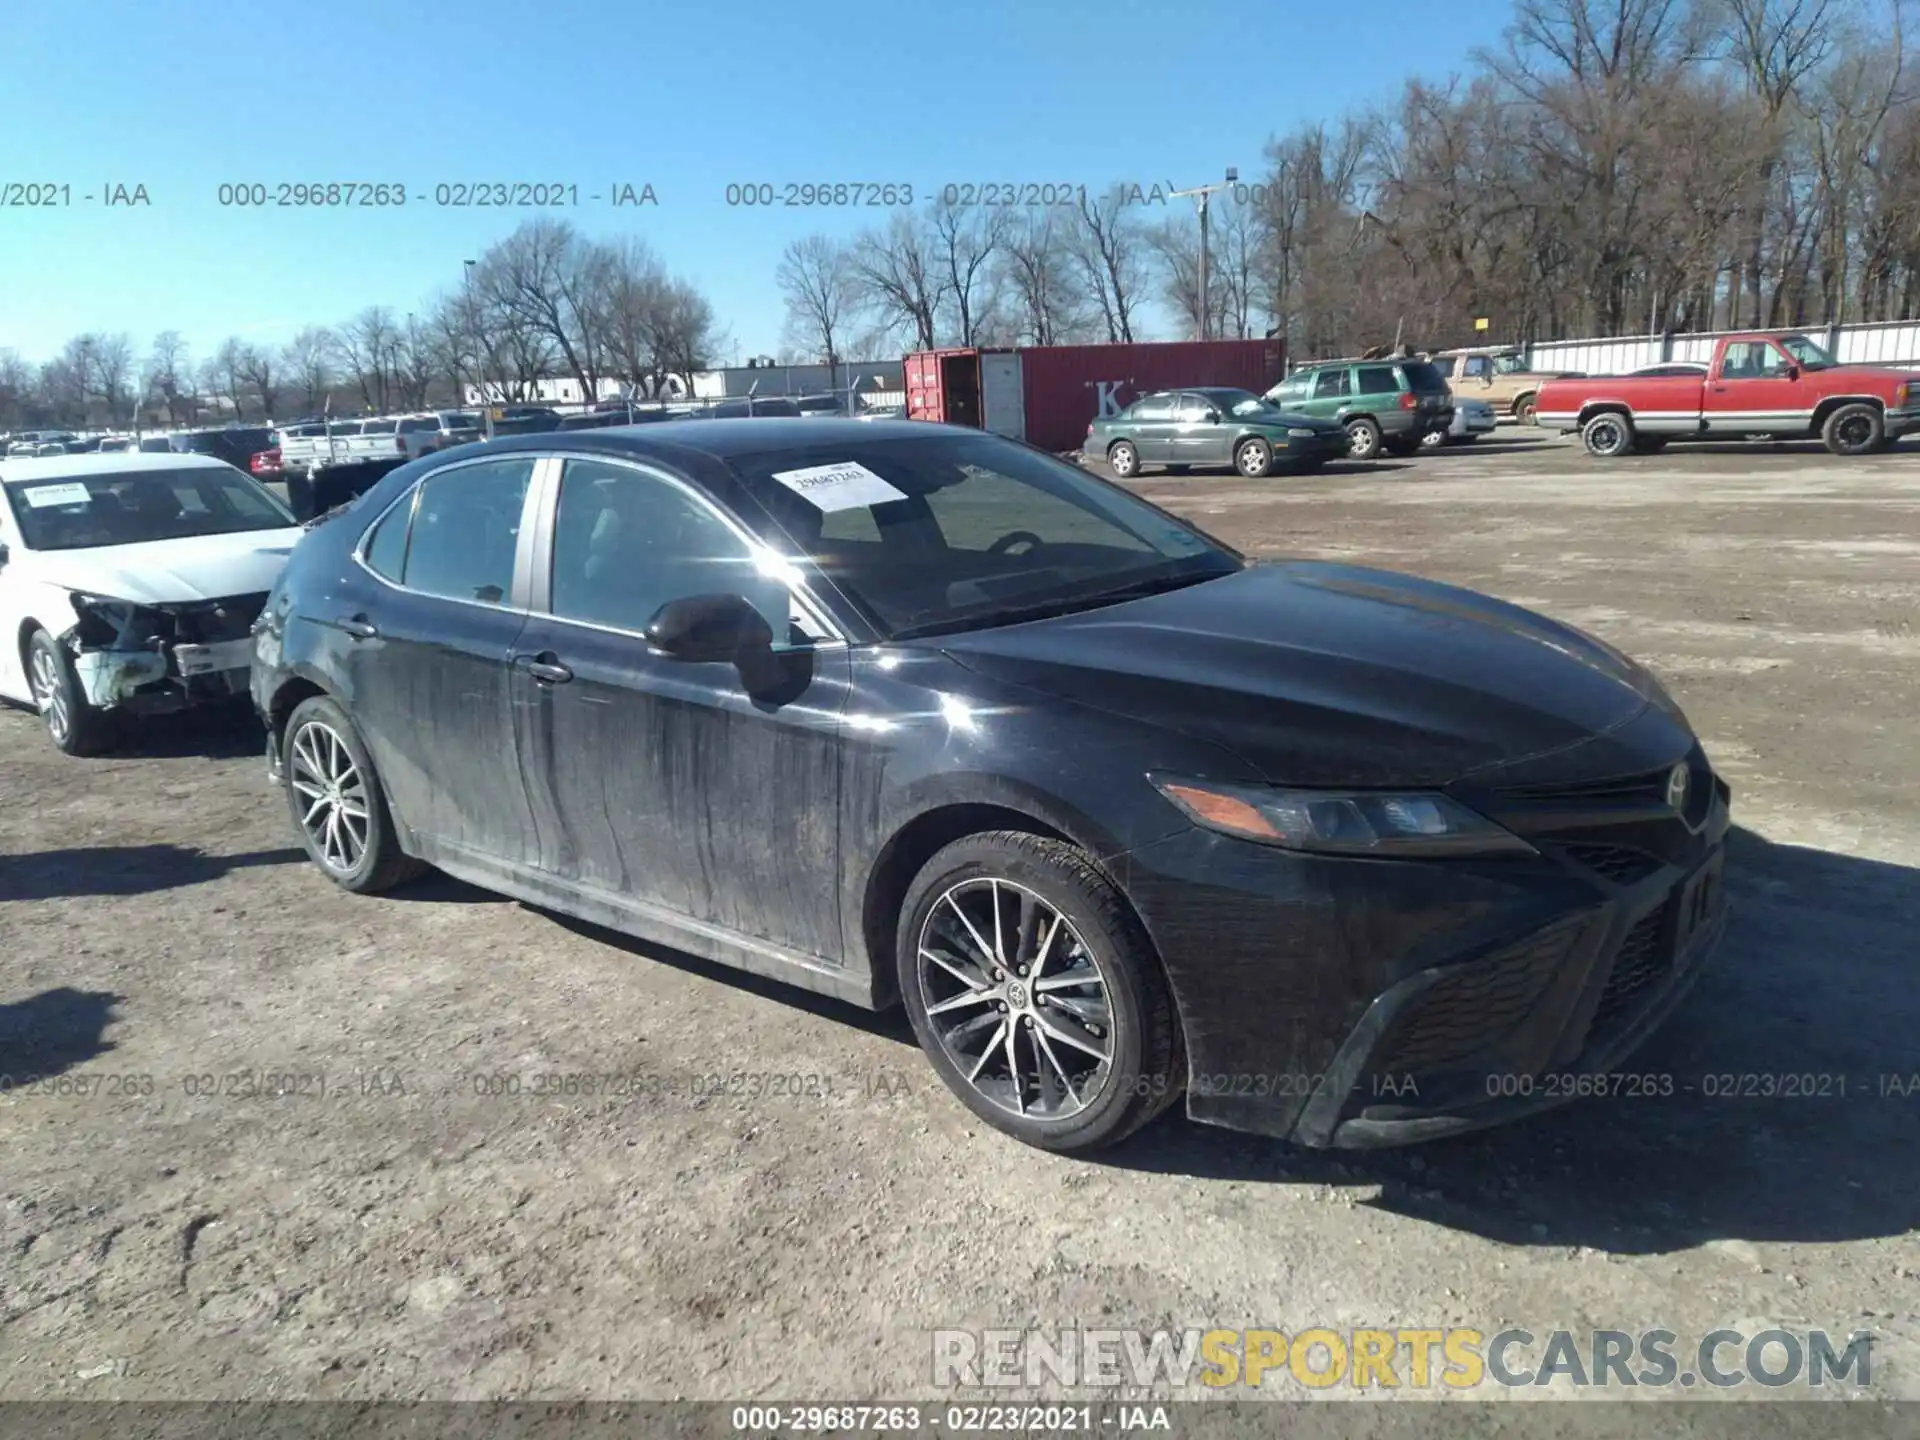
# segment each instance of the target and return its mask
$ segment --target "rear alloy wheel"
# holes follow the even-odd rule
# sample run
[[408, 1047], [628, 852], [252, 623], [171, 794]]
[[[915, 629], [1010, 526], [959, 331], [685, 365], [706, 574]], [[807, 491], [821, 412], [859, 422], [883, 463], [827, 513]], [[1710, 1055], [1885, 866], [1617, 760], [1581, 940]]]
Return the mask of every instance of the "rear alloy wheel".
[[1581, 431], [1583, 445], [1589, 454], [1602, 459], [1617, 458], [1630, 452], [1634, 444], [1634, 435], [1631, 423], [1626, 416], [1617, 412], [1609, 411], [1594, 416], [1586, 422]]
[[113, 739], [110, 718], [89, 704], [67, 651], [44, 629], [37, 629], [29, 640], [26, 657], [29, 686], [34, 704], [42, 717], [50, 739], [61, 752], [75, 757], [99, 754]]
[[1249, 478], [1262, 478], [1272, 471], [1273, 453], [1270, 445], [1264, 440], [1253, 436], [1242, 441], [1236, 448], [1234, 454], [1235, 469], [1241, 474]]
[[1853, 403], [1839, 407], [1827, 419], [1822, 430], [1822, 440], [1829, 452], [1843, 456], [1856, 456], [1872, 453], [1882, 448], [1885, 436], [1883, 415], [1879, 407], [1865, 403]]
[[283, 742], [282, 766], [290, 813], [311, 859], [333, 882], [354, 893], [373, 893], [388, 889], [420, 873], [425, 866], [402, 851], [373, 766], [350, 720], [333, 699], [315, 696], [299, 704], [288, 721]]
[[1382, 447], [1382, 435], [1377, 423], [1365, 416], [1346, 422], [1350, 458], [1358, 460], [1371, 460], [1378, 456]]
[[897, 940], [901, 994], [917, 1038], [945, 1083], [982, 1119], [1021, 1141], [1061, 1153], [1083, 1153], [1118, 1141], [1155, 1117], [1182, 1093], [1184, 1072], [1170, 997], [1150, 943], [1119, 893], [1081, 851], [1060, 840], [1004, 830], [966, 837], [940, 850], [915, 878], [904, 901]]
[[1130, 478], [1139, 472], [1139, 461], [1136, 449], [1130, 442], [1120, 441], [1110, 447], [1107, 457], [1109, 465], [1115, 475], [1122, 479]]

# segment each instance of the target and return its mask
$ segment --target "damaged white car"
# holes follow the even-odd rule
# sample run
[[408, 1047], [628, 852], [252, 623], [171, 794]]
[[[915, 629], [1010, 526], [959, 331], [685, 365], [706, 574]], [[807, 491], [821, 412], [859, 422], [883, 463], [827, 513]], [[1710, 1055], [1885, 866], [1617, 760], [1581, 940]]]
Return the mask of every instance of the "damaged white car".
[[0, 460], [0, 697], [37, 708], [56, 747], [69, 754], [97, 753], [112, 743], [119, 719], [246, 697], [252, 626], [301, 531], [288, 509], [260, 484], [223, 461], [197, 455], [120, 453]]

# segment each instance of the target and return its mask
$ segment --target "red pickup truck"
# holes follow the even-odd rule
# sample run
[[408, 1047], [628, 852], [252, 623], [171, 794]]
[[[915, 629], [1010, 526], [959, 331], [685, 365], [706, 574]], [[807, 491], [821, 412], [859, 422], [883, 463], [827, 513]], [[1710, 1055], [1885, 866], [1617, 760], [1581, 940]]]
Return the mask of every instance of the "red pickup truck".
[[1805, 335], [1756, 333], [1727, 336], [1718, 342], [1710, 365], [1692, 373], [1555, 379], [1543, 384], [1536, 397], [1535, 423], [1566, 432], [1578, 430], [1588, 453], [1602, 459], [1658, 450], [1671, 440], [1788, 439], [1818, 437], [1835, 455], [1860, 455], [1883, 449], [1901, 435], [1920, 428], [1920, 374], [1896, 369], [1841, 365]]

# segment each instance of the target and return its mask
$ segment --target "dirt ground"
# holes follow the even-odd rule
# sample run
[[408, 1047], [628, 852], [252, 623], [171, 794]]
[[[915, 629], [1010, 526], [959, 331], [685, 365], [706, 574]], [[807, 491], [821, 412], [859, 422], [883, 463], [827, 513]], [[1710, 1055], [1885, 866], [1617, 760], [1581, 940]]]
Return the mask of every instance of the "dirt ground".
[[[897, 1017], [872, 1017], [436, 880], [375, 900], [343, 895], [303, 861], [247, 724], [172, 726], [113, 759], [62, 759], [26, 712], [0, 711], [0, 1070], [17, 1078], [0, 1099], [0, 1398], [950, 1397], [932, 1387], [931, 1329], [994, 1326], [1504, 1327], [1874, 1330], [1873, 1391], [1920, 1399], [1920, 1099], [1885, 1084], [1920, 1072], [1920, 451], [1839, 463], [1814, 450], [1687, 451], [1600, 466], [1561, 442], [1497, 439], [1471, 449], [1294, 479], [1146, 475], [1138, 488], [1251, 552], [1354, 559], [1476, 586], [1587, 627], [1648, 662], [1670, 682], [1735, 791], [1731, 929], [1712, 971], [1632, 1068], [1676, 1077], [1670, 1097], [1592, 1100], [1492, 1134], [1379, 1155], [1325, 1157], [1168, 1118], [1100, 1162], [1057, 1160], [991, 1134], [941, 1089]], [[1715, 1076], [1841, 1076], [1845, 1096], [1727, 1098]], [[776, 1096], [718, 1091], [701, 1078], [722, 1072], [823, 1077]], [[541, 1076], [630, 1076], [619, 1095], [534, 1094]]]

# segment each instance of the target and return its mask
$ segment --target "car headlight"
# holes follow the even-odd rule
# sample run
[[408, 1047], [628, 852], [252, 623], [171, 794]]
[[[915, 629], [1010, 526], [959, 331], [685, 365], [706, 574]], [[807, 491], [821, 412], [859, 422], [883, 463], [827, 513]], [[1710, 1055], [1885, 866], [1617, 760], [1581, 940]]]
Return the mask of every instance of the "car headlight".
[[1412, 856], [1536, 854], [1529, 843], [1441, 793], [1424, 791], [1394, 792], [1306, 790], [1231, 784], [1157, 775], [1148, 778], [1167, 799], [1204, 828], [1292, 850], [1349, 855]]
[[1319, 432], [1309, 428], [1289, 428], [1286, 432], [1291, 439], [1311, 439], [1316, 437]]
[[172, 636], [173, 618], [164, 612], [131, 601], [72, 591], [70, 600], [78, 620], [76, 631], [82, 643], [98, 648], [144, 649]]

